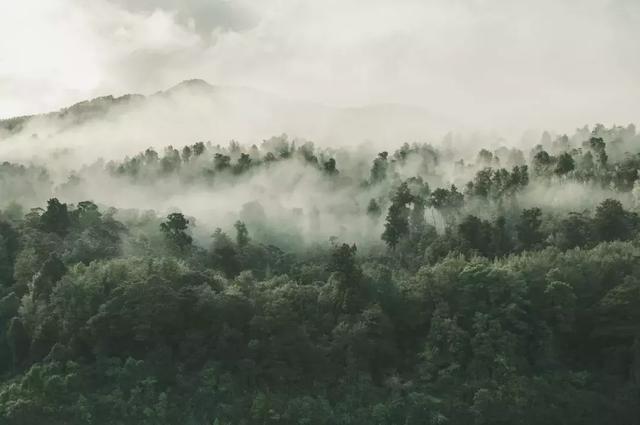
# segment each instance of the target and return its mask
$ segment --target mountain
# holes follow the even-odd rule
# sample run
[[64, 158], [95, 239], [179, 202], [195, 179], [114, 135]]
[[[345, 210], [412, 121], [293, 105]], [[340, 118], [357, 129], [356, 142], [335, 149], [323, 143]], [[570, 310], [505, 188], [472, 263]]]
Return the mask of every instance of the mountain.
[[129, 94], [119, 97], [105, 96], [77, 103], [61, 110], [44, 114], [18, 117], [0, 120], [0, 141], [30, 139], [51, 141], [50, 149], [78, 148], [89, 143], [93, 151], [108, 150], [116, 145], [134, 149], [171, 144], [180, 145], [199, 140], [210, 140], [216, 143], [226, 143], [232, 139], [249, 143], [258, 143], [262, 140], [283, 133], [331, 145], [369, 143], [377, 142], [386, 144], [428, 140], [429, 136], [442, 132], [448, 123], [421, 108], [396, 104], [370, 105], [348, 108], [333, 107], [315, 103], [288, 99], [252, 88], [231, 86], [217, 86], [200, 79], [184, 81], [170, 88], [151, 95]]
[[[58, 111], [37, 115], [28, 115], [0, 120], [0, 130], [6, 130], [9, 134], [21, 132], [29, 122], [41, 120], [47, 120], [64, 122], [68, 125], [76, 125], [92, 119], [100, 118], [113, 109], [141, 101], [146, 96], [135, 94], [128, 94], [120, 97], [108, 96], [97, 97], [91, 100], [83, 101]], [[0, 137], [3, 133], [0, 131]]]

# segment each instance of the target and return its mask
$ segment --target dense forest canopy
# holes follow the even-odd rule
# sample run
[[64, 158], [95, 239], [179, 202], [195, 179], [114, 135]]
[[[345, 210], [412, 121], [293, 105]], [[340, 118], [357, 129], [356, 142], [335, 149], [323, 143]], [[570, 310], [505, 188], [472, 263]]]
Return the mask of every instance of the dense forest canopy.
[[[204, 141], [145, 150], [123, 158], [72, 164], [63, 172], [40, 161], [8, 161], [0, 164], [0, 416], [6, 424], [501, 424], [637, 424], [640, 417], [640, 136], [633, 125], [608, 127], [599, 124], [570, 135], [543, 134], [541, 140], [524, 149], [501, 145], [463, 149], [449, 137], [437, 144], [407, 143], [391, 151], [319, 148], [311, 142], [280, 135], [251, 146], [233, 141], [224, 146]], [[21, 120], [4, 123], [14, 128]]]

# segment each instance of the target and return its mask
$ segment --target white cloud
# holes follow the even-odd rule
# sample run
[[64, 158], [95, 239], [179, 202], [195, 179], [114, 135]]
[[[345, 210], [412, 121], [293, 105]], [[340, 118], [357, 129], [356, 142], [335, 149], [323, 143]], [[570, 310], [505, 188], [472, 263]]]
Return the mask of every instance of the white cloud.
[[583, 123], [598, 121], [624, 123], [638, 119], [640, 108], [640, 6], [632, 0], [535, 0], [373, 0], [365, 2], [354, 0], [264, 0], [259, 2], [140, 0], [132, 2], [99, 0], [88, 3], [75, 0], [25, 1], [11, 3], [0, 22], [0, 116], [44, 110], [97, 94], [131, 92], [152, 92], [191, 77], [204, 78], [215, 84], [239, 84], [273, 91], [282, 95], [340, 105], [389, 102], [419, 104], [473, 126], [549, 126], [567, 130]]

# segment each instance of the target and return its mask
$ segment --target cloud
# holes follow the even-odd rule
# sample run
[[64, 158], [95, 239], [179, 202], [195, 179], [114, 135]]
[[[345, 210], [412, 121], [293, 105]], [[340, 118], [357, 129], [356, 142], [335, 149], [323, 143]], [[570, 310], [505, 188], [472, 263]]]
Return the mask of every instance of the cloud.
[[97, 94], [156, 91], [188, 78], [201, 77], [215, 84], [251, 86], [289, 97], [342, 106], [375, 103], [415, 104], [456, 119], [461, 126], [497, 128], [553, 127], [566, 132], [581, 124], [596, 121], [624, 123], [637, 120], [640, 107], [640, 58], [637, 54], [640, 37], [640, 5], [632, 0], [538, 1], [512, 0], [372, 0], [365, 3], [354, 0], [280, 0], [246, 1], [96, 0], [89, 5], [76, 0], [52, 0], [44, 5], [31, 0], [9, 4], [0, 26], [0, 91], [0, 116], [39, 111]]
[[109, 0], [131, 12], [152, 12], [159, 9], [175, 12], [177, 22], [191, 28], [205, 38], [209, 37], [212, 32], [220, 29], [238, 31], [246, 30], [256, 24], [257, 18], [248, 4], [242, 1], [234, 0], [184, 0], [180, 1], [174, 0]]

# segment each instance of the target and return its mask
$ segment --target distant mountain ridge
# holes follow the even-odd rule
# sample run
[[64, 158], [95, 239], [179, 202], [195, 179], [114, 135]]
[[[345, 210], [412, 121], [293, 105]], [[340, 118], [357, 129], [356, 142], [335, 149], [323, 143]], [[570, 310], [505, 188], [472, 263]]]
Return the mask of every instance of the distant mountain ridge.
[[116, 97], [109, 95], [94, 98], [94, 99], [82, 101], [57, 111], [41, 114], [35, 114], [9, 118], [0, 120], [0, 129], [4, 129], [11, 133], [16, 133], [22, 130], [27, 123], [32, 120], [38, 118], [63, 120], [69, 117], [73, 117], [72, 124], [78, 124], [91, 119], [100, 118], [113, 107], [126, 104], [130, 104], [135, 102], [144, 100], [146, 96], [138, 94], [127, 94], [122, 96]]
[[[229, 87], [215, 86], [202, 79], [189, 79], [181, 82], [165, 90], [160, 91], [148, 96], [136, 93], [119, 96], [107, 95], [98, 97], [88, 100], [81, 101], [57, 111], [19, 116], [0, 119], [0, 129], [12, 134], [20, 132], [27, 123], [35, 119], [41, 119], [62, 120], [72, 117], [68, 125], [80, 124], [92, 119], [101, 118], [114, 107], [135, 105], [143, 102], [148, 99], [186, 93], [202, 95], [213, 95], [220, 91], [230, 90], [241, 91], [249, 91], [263, 96], [267, 94], [252, 89], [237, 87]], [[3, 135], [0, 130], [0, 138]]]
[[[134, 132], [136, 140], [143, 144], [145, 137], [154, 143], [170, 130], [172, 139], [203, 138], [220, 140], [241, 139], [257, 141], [278, 134], [285, 133], [318, 141], [359, 142], [376, 139], [415, 141], [436, 123], [442, 124], [442, 119], [435, 120], [432, 114], [419, 107], [388, 103], [368, 105], [357, 107], [334, 107], [312, 102], [287, 99], [274, 94], [247, 87], [213, 85], [202, 79], [189, 79], [151, 95], [129, 94], [121, 96], [108, 95], [80, 102], [53, 112], [15, 117], [0, 120], [0, 140], [20, 136], [51, 139], [89, 124], [99, 125], [106, 132], [120, 129], [119, 137], [128, 132], [132, 125], [139, 131]], [[156, 127], [156, 122], [163, 126], [162, 135]], [[181, 134], [178, 130], [189, 129], [189, 134]], [[151, 123], [150, 127], [142, 129], [143, 123]]]

